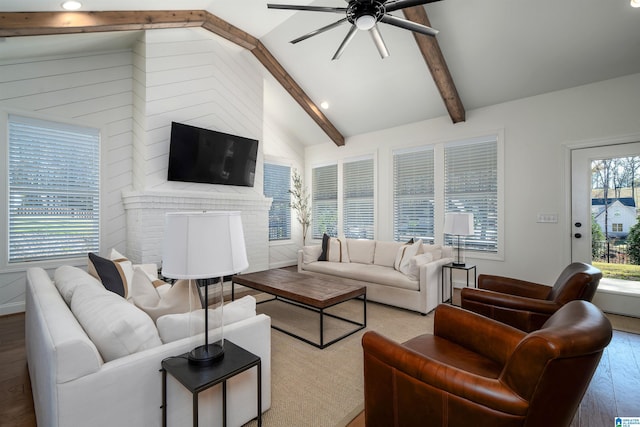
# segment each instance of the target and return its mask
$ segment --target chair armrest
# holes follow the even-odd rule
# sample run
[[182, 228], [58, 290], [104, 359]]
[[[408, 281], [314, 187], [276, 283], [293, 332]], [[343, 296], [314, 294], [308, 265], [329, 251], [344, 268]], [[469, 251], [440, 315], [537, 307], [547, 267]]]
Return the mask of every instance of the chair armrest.
[[509, 294], [532, 298], [546, 299], [550, 292], [552, 287], [541, 284], [531, 282], [512, 278], [482, 274], [478, 278], [478, 288]]
[[[429, 389], [429, 393], [433, 393], [433, 388], [499, 411], [520, 415], [525, 414], [528, 406], [527, 402], [506, 386], [499, 379], [485, 378], [459, 369], [428, 357], [410, 349], [373, 331], [368, 331], [363, 336], [362, 341], [364, 361], [365, 407], [369, 398], [374, 403], [391, 404], [395, 400], [393, 396], [406, 381], [401, 384], [394, 384], [396, 378], [403, 376], [392, 373], [398, 371], [418, 381], [417, 388]], [[412, 389], [412, 394], [417, 391]]]
[[523, 311], [542, 314], [551, 315], [557, 311], [561, 305], [553, 301], [549, 301], [544, 299], [532, 298], [502, 293], [489, 290], [480, 289], [464, 288], [461, 292], [461, 299], [463, 303], [471, 301], [475, 303], [483, 304], [489, 306], [499, 307], [512, 310]]
[[[434, 335], [455, 343], [504, 365], [513, 351], [526, 334], [525, 332], [484, 316], [447, 304], [441, 304], [436, 309], [434, 319]], [[491, 346], [487, 346], [487, 340], [491, 340]]]

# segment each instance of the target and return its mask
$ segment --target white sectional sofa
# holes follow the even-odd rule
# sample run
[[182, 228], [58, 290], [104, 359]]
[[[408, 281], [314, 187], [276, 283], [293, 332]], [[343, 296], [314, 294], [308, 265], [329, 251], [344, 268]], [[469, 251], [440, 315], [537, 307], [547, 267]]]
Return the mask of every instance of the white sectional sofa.
[[[419, 241], [409, 244], [370, 240], [332, 238], [320, 245], [305, 246], [298, 252], [298, 270], [336, 276], [363, 282], [367, 288], [367, 299], [378, 302], [411, 310], [426, 314], [434, 309], [444, 298], [441, 294], [442, 266], [453, 261], [453, 248], [439, 245], [426, 245]], [[323, 244], [327, 250], [326, 260], [318, 261], [323, 253]]]
[[[152, 319], [129, 301], [102, 288], [103, 295], [94, 287], [103, 285], [84, 271], [65, 265], [66, 270], [56, 272], [56, 285], [45, 270], [31, 267], [27, 272], [26, 303], [26, 341], [27, 359], [38, 426], [44, 427], [116, 426], [127, 427], [162, 426], [162, 386], [161, 361], [167, 357], [179, 355], [192, 349], [198, 342], [189, 337], [163, 343]], [[224, 337], [262, 358], [262, 407], [265, 412], [271, 405], [271, 376], [270, 317], [263, 315], [255, 315], [255, 305], [252, 313], [229, 320], [236, 320], [224, 327]], [[233, 377], [227, 383], [227, 418], [229, 426], [240, 426], [257, 416], [256, 368]], [[167, 379], [167, 404], [168, 426], [183, 426], [192, 424], [192, 394], [168, 374]], [[200, 393], [199, 425], [222, 426], [222, 393], [220, 385]], [[130, 354], [115, 356], [105, 349], [105, 344], [96, 345], [85, 330], [91, 330], [94, 337], [96, 325], [103, 332], [131, 331], [135, 336], [121, 342], [122, 347], [130, 350]], [[80, 313], [78, 304], [86, 304], [81, 323], [73, 312]], [[114, 305], [107, 310], [101, 310], [106, 303]], [[103, 327], [98, 324], [106, 319], [107, 323]], [[86, 299], [78, 301], [83, 292]], [[115, 345], [113, 351], [123, 351]]]

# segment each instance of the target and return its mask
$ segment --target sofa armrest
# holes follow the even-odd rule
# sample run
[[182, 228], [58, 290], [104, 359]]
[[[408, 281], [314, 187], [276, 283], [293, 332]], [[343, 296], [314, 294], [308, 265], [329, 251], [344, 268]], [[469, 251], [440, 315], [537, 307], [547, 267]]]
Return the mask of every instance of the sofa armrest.
[[[409, 394], [418, 394], [433, 395], [434, 391], [453, 395], [463, 399], [507, 413], [521, 415], [525, 414], [528, 406], [526, 402], [498, 379], [481, 377], [428, 357], [410, 349], [373, 331], [363, 334], [362, 342], [364, 358], [365, 413], [369, 416], [376, 413], [381, 414], [390, 411], [402, 411], [402, 408], [394, 408], [395, 404], [402, 405], [400, 397]], [[434, 399], [433, 404], [438, 405], [438, 399]]]
[[[446, 304], [441, 304], [436, 309], [434, 319], [434, 336], [438, 336], [484, 356], [499, 363], [504, 364], [515, 348], [527, 333], [489, 318], [458, 307]], [[487, 346], [487, 335], [491, 336], [491, 346]]]
[[523, 280], [500, 276], [481, 274], [478, 278], [478, 288], [508, 294], [531, 298], [546, 299], [552, 288], [548, 286]]
[[536, 313], [550, 316], [558, 310], [561, 305], [556, 302], [548, 300], [508, 294], [489, 290], [481, 289], [464, 288], [461, 292], [462, 307], [468, 304], [488, 306], [517, 311]]

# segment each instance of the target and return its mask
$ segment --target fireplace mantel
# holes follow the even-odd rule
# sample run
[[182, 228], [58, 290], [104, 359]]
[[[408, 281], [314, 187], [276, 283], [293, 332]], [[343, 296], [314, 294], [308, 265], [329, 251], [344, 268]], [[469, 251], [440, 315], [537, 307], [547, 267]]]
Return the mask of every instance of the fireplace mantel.
[[161, 266], [165, 213], [171, 211], [192, 211], [229, 210], [242, 212], [242, 218], [249, 265], [248, 272], [269, 269], [268, 223], [268, 214], [272, 200], [254, 192], [233, 193], [229, 192], [211, 192], [164, 190], [124, 191], [122, 196], [127, 222], [127, 253], [130, 259], [137, 263], [155, 263]]

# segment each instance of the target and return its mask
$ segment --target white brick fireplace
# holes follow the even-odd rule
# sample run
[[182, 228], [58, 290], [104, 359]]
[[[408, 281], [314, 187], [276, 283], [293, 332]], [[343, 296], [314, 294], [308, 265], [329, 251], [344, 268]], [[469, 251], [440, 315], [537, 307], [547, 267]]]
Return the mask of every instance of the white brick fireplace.
[[[133, 191], [123, 193], [123, 202], [126, 214], [127, 226], [127, 256], [137, 263], [154, 263], [161, 266], [165, 215], [168, 211], [192, 211], [215, 210], [241, 211], [249, 266], [247, 272], [265, 270], [269, 268], [268, 212], [272, 201], [259, 194], [247, 193], [242, 194], [218, 192], [216, 193], [189, 191], [148, 190], [143, 192]], [[217, 242], [211, 242], [213, 246]]]

